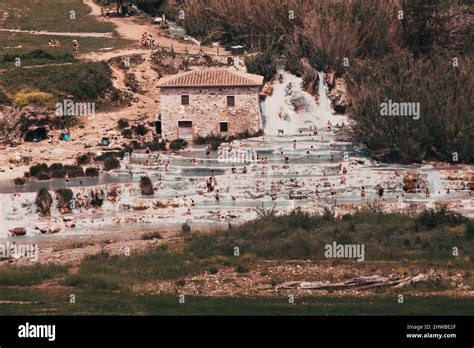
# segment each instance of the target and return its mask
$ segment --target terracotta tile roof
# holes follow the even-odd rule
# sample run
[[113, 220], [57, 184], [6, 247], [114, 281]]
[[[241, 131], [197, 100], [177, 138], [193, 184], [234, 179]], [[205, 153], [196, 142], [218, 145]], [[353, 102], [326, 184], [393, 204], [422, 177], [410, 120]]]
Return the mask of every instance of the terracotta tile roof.
[[158, 87], [164, 88], [169, 87], [212, 87], [235, 86], [261, 86], [263, 82], [263, 76], [245, 73], [232, 69], [224, 69], [208, 68], [210, 69], [195, 70], [178, 74], [165, 77], [158, 82]]

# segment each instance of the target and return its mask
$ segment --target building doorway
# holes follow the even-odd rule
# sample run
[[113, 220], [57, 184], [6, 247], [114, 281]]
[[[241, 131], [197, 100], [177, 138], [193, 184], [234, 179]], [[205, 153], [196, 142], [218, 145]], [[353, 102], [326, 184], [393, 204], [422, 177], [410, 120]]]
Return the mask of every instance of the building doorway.
[[161, 121], [155, 121], [155, 129], [157, 134], [161, 135], [162, 133], [162, 125]]
[[178, 121], [178, 138], [184, 139], [187, 140], [193, 140], [193, 132], [192, 121]]

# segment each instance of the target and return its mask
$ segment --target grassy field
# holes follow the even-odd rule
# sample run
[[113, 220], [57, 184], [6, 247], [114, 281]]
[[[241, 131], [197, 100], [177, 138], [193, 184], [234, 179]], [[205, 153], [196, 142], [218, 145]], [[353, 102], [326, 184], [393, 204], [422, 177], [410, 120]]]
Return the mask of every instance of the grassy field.
[[[8, 13], [0, 18], [0, 28], [30, 30], [39, 30], [61, 32], [98, 32], [102, 33], [109, 32], [113, 32], [113, 25], [105, 21], [96, 21], [89, 15], [91, 11], [89, 7], [84, 4], [82, 0], [46, 0], [34, 1], [33, 5], [31, 1], [5, 0], [0, 1], [0, 13]], [[75, 14], [75, 19], [70, 19], [70, 14], [73, 10]]]
[[[0, 56], [24, 54], [37, 49], [43, 50], [53, 55], [58, 56], [66, 54], [73, 54], [71, 42], [73, 38], [69, 36], [59, 36], [33, 35], [22, 33], [14, 33], [0, 32]], [[82, 37], [78, 39], [80, 46], [80, 53], [98, 52], [102, 49], [108, 48], [117, 49], [130, 47], [131, 41], [117, 37], [111, 38]], [[56, 39], [62, 43], [60, 47], [53, 48], [48, 46], [48, 40]], [[7, 65], [0, 60], [0, 67], [13, 67], [13, 65]], [[28, 65], [39, 64], [35, 62], [25, 64]]]
[[187, 246], [190, 253], [201, 258], [229, 254], [237, 245], [243, 253], [250, 253], [262, 258], [277, 259], [285, 259], [320, 260], [324, 259], [324, 246], [335, 241], [346, 244], [365, 244], [366, 260], [409, 260], [415, 262], [426, 262], [444, 266], [453, 261], [451, 250], [453, 246], [458, 246], [465, 259], [458, 264], [473, 267], [474, 234], [472, 222], [466, 221], [459, 215], [442, 211], [437, 212], [429, 211], [417, 217], [411, 217], [401, 214], [382, 214], [366, 211], [353, 215], [345, 216], [341, 219], [333, 219], [330, 215], [325, 217], [314, 216], [304, 213], [294, 212], [285, 216], [269, 216], [217, 234], [205, 234], [192, 236]]
[[[0, 2], [0, 13], [5, 15], [0, 16], [0, 29], [38, 30], [56, 32], [69, 32], [114, 33], [113, 38], [104, 38], [82, 37], [78, 38], [81, 53], [96, 52], [104, 48], [110, 48], [117, 49], [126, 47], [130, 45], [130, 41], [118, 37], [112, 24], [89, 15], [91, 9], [80, 0], [44, 0], [38, 1], [32, 6], [30, 1], [5, 0]], [[25, 33], [0, 32], [0, 64], [0, 68], [10, 66], [1, 60], [2, 55], [15, 55], [24, 54], [37, 49], [43, 50], [53, 55], [60, 57], [68, 53], [72, 54], [72, 47], [71, 42], [74, 37], [66, 36], [33, 35]], [[56, 39], [61, 43], [61, 47], [53, 48], [48, 46], [48, 40]], [[74, 11], [76, 19], [69, 19], [70, 11]], [[25, 62], [25, 65], [42, 64], [35, 62]]]
[[[331, 296], [303, 297], [295, 297], [295, 304], [289, 304], [287, 296], [268, 298], [257, 297], [253, 298], [233, 297], [216, 298], [197, 296], [186, 296], [184, 304], [179, 302], [178, 296], [166, 295], [138, 295], [131, 293], [100, 290], [87, 292], [67, 289], [58, 289], [52, 290], [35, 289], [1, 288], [0, 293], [0, 315], [160, 315], [437, 315], [472, 315], [472, 309], [474, 305], [474, 298], [414, 297], [406, 296], [404, 304], [399, 304], [396, 297], [377, 296], [363, 297], [335, 297]], [[76, 302], [72, 304], [69, 300], [71, 294], [75, 294]]]

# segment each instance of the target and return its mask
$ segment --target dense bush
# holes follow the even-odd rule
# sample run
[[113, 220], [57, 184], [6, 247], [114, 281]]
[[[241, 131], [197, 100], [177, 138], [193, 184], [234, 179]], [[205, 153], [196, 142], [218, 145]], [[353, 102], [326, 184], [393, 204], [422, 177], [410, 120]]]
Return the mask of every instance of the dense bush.
[[85, 175], [88, 177], [94, 177], [99, 176], [99, 172], [98, 168], [92, 167], [87, 167], [85, 171]]
[[[352, 69], [348, 79], [348, 87], [353, 100], [350, 115], [355, 122], [353, 129], [356, 138], [365, 144], [372, 155], [381, 160], [407, 163], [418, 162], [425, 159], [452, 162], [454, 152], [458, 153], [458, 162], [474, 163], [474, 120], [472, 116], [474, 93], [473, 60], [466, 57], [458, 68], [454, 68], [449, 58], [432, 58], [428, 60], [419, 59], [415, 60], [408, 56], [387, 56], [382, 62], [365, 61]], [[407, 116], [380, 116], [381, 104], [389, 99], [395, 102], [414, 102], [420, 105], [419, 119]]]
[[118, 120], [118, 125], [119, 129], [121, 129], [128, 128], [129, 126], [129, 121], [127, 119], [123, 118], [122, 118]]
[[154, 193], [154, 187], [152, 182], [150, 178], [146, 176], [142, 176], [140, 179], [140, 184], [141, 194], [144, 195], [153, 195]]
[[2, 56], [2, 60], [0, 62], [3, 62], [11, 64], [18, 58], [20, 58], [23, 66], [32, 65], [39, 65], [58, 62], [75, 62], [76, 60], [74, 56], [69, 53], [65, 53], [57, 55], [52, 54], [40, 49], [38, 49], [26, 53], [14, 54], [7, 54]]
[[64, 189], [58, 189], [55, 191], [58, 203], [58, 207], [61, 208], [68, 208], [70, 207], [70, 203], [74, 196], [72, 190], [67, 188], [62, 188]]
[[61, 168], [57, 168], [53, 170], [50, 171], [52, 179], [53, 178], [64, 178], [66, 176], [67, 172], [62, 166]]
[[203, 137], [199, 135], [194, 139], [194, 143], [201, 145], [205, 144], [209, 144], [214, 151], [218, 149], [221, 144], [225, 142], [227, 143], [236, 140], [240, 139], [244, 139], [252, 137], [258, 137], [263, 135], [263, 131], [259, 131], [255, 133], [250, 133], [247, 131], [234, 135], [228, 136], [222, 136], [216, 135], [212, 133], [210, 135]]
[[76, 159], [77, 165], [81, 166], [87, 164], [89, 164], [91, 162], [92, 156], [91, 154], [82, 154], [76, 157]]
[[11, 101], [7, 94], [0, 88], [0, 104], [7, 105], [11, 103]]
[[48, 170], [48, 165], [44, 163], [40, 164], [37, 164], [30, 167], [29, 170], [30, 176], [35, 177], [41, 172], [47, 172]]
[[22, 89], [26, 87], [32, 90], [39, 90], [43, 92], [52, 94], [59, 99], [65, 95], [69, 95], [75, 100], [82, 100], [89, 101], [97, 99], [104, 96], [106, 91], [113, 88], [112, 79], [112, 72], [109, 66], [104, 62], [85, 62], [69, 65], [66, 68], [61, 66], [49, 66], [38, 69], [11, 69], [0, 74], [0, 85], [4, 86], [12, 94], [20, 92], [18, 81], [24, 81]]
[[104, 162], [104, 170], [108, 171], [114, 169], [120, 168], [120, 161], [114, 157], [108, 157]]
[[49, 171], [55, 171], [60, 170], [64, 168], [64, 165], [61, 163], [54, 163], [49, 166]]
[[64, 168], [65, 169], [68, 176], [69, 177], [73, 178], [78, 177], [83, 177], [84, 175], [84, 171], [82, 167], [74, 165], [65, 165]]
[[162, 151], [166, 150], [166, 142], [162, 140], [157, 139], [152, 142], [145, 142], [142, 147], [143, 149], [147, 149], [147, 148], [151, 151]]
[[187, 223], [183, 223], [181, 227], [181, 234], [183, 235], [187, 235], [191, 233], [191, 229], [190, 225], [186, 222]]
[[[30, 167], [29, 172], [29, 176], [35, 177], [39, 180], [48, 180], [52, 177], [53, 178], [63, 178], [67, 176], [72, 178], [76, 177], [80, 177], [84, 176], [84, 172], [81, 166], [75, 165], [64, 165], [61, 163], [53, 163], [48, 168], [47, 164], [43, 163], [44, 164], [37, 164]], [[82, 161], [79, 158], [78, 161]]]
[[36, 176], [37, 180], [44, 181], [50, 180], [51, 178], [49, 174], [45, 172], [41, 172]]
[[[258, 219], [218, 233], [195, 233], [188, 237], [187, 251], [199, 258], [211, 258], [217, 255], [232, 255], [232, 251], [237, 245], [242, 255], [251, 254], [263, 259], [282, 259], [321, 260], [325, 259], [325, 246], [334, 242], [341, 244], [365, 244], [366, 260], [398, 260], [402, 259], [418, 260], [422, 259], [445, 264], [450, 260], [450, 253], [445, 252], [455, 245], [461, 245], [469, 254], [474, 246], [474, 236], [472, 236], [472, 220], [467, 220], [452, 212], [437, 213], [427, 216], [411, 217], [404, 214], [387, 214], [365, 211], [342, 218], [327, 219], [320, 215], [313, 215], [296, 211], [285, 215], [274, 215], [270, 214]], [[455, 231], [466, 231], [466, 234], [448, 233], [451, 229]], [[238, 261], [240, 265], [248, 266], [248, 264]]]
[[141, 237], [142, 240], [146, 240], [161, 239], [163, 238], [161, 234], [161, 232], [157, 231], [153, 232], [150, 232], [144, 233]]
[[474, 240], [474, 221], [472, 220], [468, 220], [465, 225], [466, 232], [466, 236], [468, 240]]
[[134, 130], [135, 130], [136, 134], [141, 135], [139, 136], [143, 136], [145, 135], [149, 132], [149, 128], [145, 125], [144, 124], [140, 124], [136, 126]]
[[170, 144], [170, 149], [174, 151], [178, 151], [184, 149], [187, 145], [187, 144], [186, 140], [177, 138], [179, 139], [177, 139], [173, 140]]
[[126, 138], [131, 139], [133, 136], [132, 130], [129, 128], [125, 128], [127, 129], [123, 129], [121, 133], [124, 138]]
[[462, 224], [466, 221], [466, 218], [461, 215], [461, 214], [450, 211], [443, 207], [435, 210], [431, 209], [426, 210], [419, 214], [416, 220], [416, 223], [419, 229], [427, 228], [431, 229], [441, 225], [448, 224], [446, 225], [454, 226]]
[[249, 73], [263, 75], [266, 81], [271, 80], [276, 73], [276, 65], [273, 59], [273, 51], [266, 51], [263, 53], [258, 54], [246, 58], [245, 61], [246, 66]]
[[43, 106], [47, 105], [53, 98], [52, 94], [39, 91], [22, 91], [24, 92], [19, 92], [15, 94], [11, 99], [20, 107], [32, 104]]
[[24, 178], [19, 177], [14, 179], [14, 184], [19, 186], [20, 185], [24, 185], [26, 181]]

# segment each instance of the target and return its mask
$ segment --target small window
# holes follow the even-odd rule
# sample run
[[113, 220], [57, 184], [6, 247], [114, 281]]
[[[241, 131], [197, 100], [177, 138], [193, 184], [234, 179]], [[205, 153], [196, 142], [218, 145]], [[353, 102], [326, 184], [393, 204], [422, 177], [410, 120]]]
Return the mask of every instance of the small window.
[[189, 105], [189, 95], [182, 95], [181, 98], [181, 105]]
[[220, 122], [220, 132], [225, 133], [223, 132], [228, 132], [228, 122]]
[[234, 107], [235, 105], [235, 96], [227, 96], [227, 106], [230, 107]]

